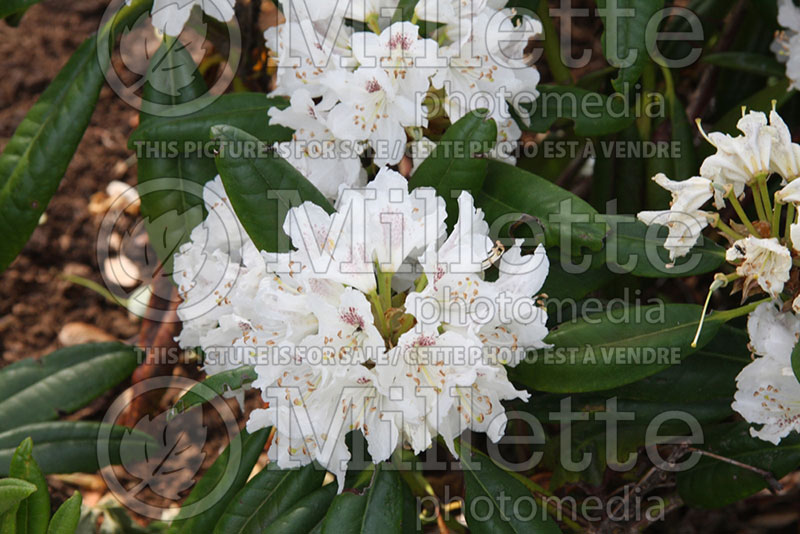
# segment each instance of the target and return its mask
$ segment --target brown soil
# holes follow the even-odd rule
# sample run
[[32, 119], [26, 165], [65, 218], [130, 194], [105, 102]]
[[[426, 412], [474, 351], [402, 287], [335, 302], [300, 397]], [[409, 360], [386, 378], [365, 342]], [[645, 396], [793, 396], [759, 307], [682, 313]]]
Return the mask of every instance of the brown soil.
[[[64, 324], [74, 321], [82, 321], [98, 327], [116, 338], [128, 339], [139, 331], [137, 321], [129, 318], [127, 311], [110, 303], [90, 290], [66, 282], [59, 276], [65, 272], [102, 282], [95, 256], [95, 241], [99, 222], [87, 210], [91, 194], [103, 190], [113, 178], [135, 184], [135, 168], [127, 168], [124, 163], [131, 154], [125, 145], [138, 113], [119, 99], [109, 87], [104, 87], [92, 120], [57, 192], [46, 210], [46, 221], [38, 227], [22, 253], [0, 277], [0, 367], [22, 358], [41, 355], [58, 348], [57, 335]], [[106, 4], [103, 0], [83, 0], [75, 2], [46, 1], [31, 8], [16, 29], [0, 22], [0, 127], [0, 148], [3, 148], [26, 113], [81, 42], [97, 29]]]

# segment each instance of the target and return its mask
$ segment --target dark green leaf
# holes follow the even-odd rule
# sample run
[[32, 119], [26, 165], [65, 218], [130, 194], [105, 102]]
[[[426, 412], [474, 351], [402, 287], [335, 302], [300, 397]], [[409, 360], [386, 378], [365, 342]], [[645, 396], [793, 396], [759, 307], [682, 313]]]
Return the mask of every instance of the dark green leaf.
[[[654, 374], [680, 362], [697, 349], [690, 346], [701, 316], [701, 306], [680, 304], [619, 307], [605, 312], [590, 314], [552, 330], [546, 339], [555, 348], [535, 351], [516, 368], [509, 370], [509, 377], [533, 389], [556, 393], [574, 393], [605, 390], [632, 383]], [[713, 313], [707, 318], [697, 346], [702, 347], [714, 337], [722, 323]]]
[[[216, 159], [217, 167], [234, 210], [258, 249], [275, 252], [288, 249], [287, 241], [282, 228], [288, 210], [299, 205], [304, 201], [310, 201], [331, 213], [333, 208], [324, 196], [294, 167], [248, 133], [233, 127], [224, 125], [212, 127], [212, 135], [220, 141], [220, 151]], [[262, 147], [254, 157], [249, 157], [243, 146]]]
[[740, 52], [721, 52], [708, 55], [703, 58], [704, 62], [724, 68], [755, 74], [762, 76], [774, 76], [781, 77], [785, 76], [785, 67], [773, 57], [762, 54], [747, 52]]
[[45, 534], [48, 526], [50, 513], [50, 500], [47, 482], [32, 456], [33, 442], [30, 438], [25, 438], [16, 450], [12, 458], [9, 470], [10, 477], [27, 481], [36, 486], [36, 491], [28, 498], [20, 503], [16, 516], [17, 529], [20, 533], [29, 534]]
[[336, 494], [337, 484], [331, 483], [302, 498], [264, 530], [262, 534], [275, 534], [292, 533], [303, 534], [311, 531], [324, 517]]
[[[535, 226], [543, 230], [547, 246], [569, 246], [572, 252], [578, 252], [582, 246], [596, 251], [602, 248], [606, 224], [596, 221], [597, 213], [591, 206], [577, 196], [538, 176], [515, 167], [499, 162], [493, 161], [489, 163], [488, 176], [481, 191], [476, 198], [476, 205], [482, 208], [490, 225], [506, 226], [517, 221], [525, 215], [536, 218]], [[496, 231], [501, 229], [493, 227]]]
[[46, 534], [74, 534], [80, 520], [82, 499], [81, 494], [76, 491], [71, 497], [64, 502], [54, 514]]
[[321, 487], [326, 472], [312, 463], [300, 469], [280, 470], [274, 463], [269, 465], [257, 475], [239, 491], [217, 524], [214, 534], [260, 534], [274, 521], [288, 511], [305, 496]]
[[[263, 429], [251, 435], [244, 431], [233, 438], [239, 442], [235, 446], [229, 445], [206, 472], [193, 489], [183, 504], [181, 510], [169, 529], [169, 534], [191, 534], [199, 532], [212, 532], [215, 525], [237, 493], [244, 486], [251, 471], [263, 450], [269, 435], [269, 429]], [[185, 511], [191, 505], [198, 502], [212, 494], [222, 483], [227, 489], [226, 493], [210, 507], [198, 514], [185, 520]], [[238, 468], [232, 476], [231, 472], [231, 452], [234, 448], [239, 458]], [[227, 481], [233, 476], [231, 483]]]
[[[172, 271], [172, 260], [179, 247], [188, 240], [191, 231], [206, 216], [203, 200], [203, 185], [215, 176], [216, 170], [212, 157], [196, 151], [186, 155], [180, 144], [172, 151], [167, 143], [178, 143], [176, 139], [158, 139], [152, 141], [148, 139], [138, 153], [138, 185], [141, 201], [141, 210], [151, 243], [159, 260], [164, 263], [163, 272], [168, 276]], [[174, 106], [195, 101], [207, 94], [207, 88], [190, 54], [178, 39], [166, 39], [151, 59], [144, 88], [139, 130], [147, 131], [159, 128], [164, 122], [184, 120], [188, 117], [164, 118], [157, 115], [163, 106]], [[174, 129], [167, 128], [167, 134], [175, 133]], [[205, 140], [209, 134], [206, 128]]]
[[209, 402], [216, 396], [219, 396], [228, 391], [238, 389], [251, 382], [257, 377], [253, 366], [244, 366], [239, 368], [222, 372], [212, 376], [207, 377], [204, 381], [194, 386], [181, 397], [175, 404], [175, 409], [179, 412], [183, 412], [194, 406]]
[[800, 381], [800, 343], [797, 343], [794, 348], [791, 355], [791, 364], [793, 372], [796, 378]]
[[486, 177], [488, 161], [484, 156], [494, 147], [497, 136], [497, 130], [494, 120], [483, 118], [481, 111], [473, 111], [449, 127], [433, 152], [420, 166], [409, 181], [409, 189], [426, 186], [433, 187], [445, 201], [448, 217], [448, 226], [452, 227], [458, 215], [457, 198], [460, 191], [469, 191], [474, 197], [480, 190]]
[[375, 469], [370, 485], [362, 493], [345, 492], [337, 496], [333, 501], [322, 525], [322, 534], [334, 534], [340, 532], [346, 532], [354, 534], [368, 534], [374, 532], [390, 534], [403, 532], [403, 507], [402, 492], [403, 482], [395, 470], [385, 468], [384, 464], [379, 464]]
[[620, 69], [618, 77], [612, 82], [614, 87], [619, 93], [630, 94], [634, 92], [636, 83], [641, 76], [645, 64], [650, 61], [648, 45], [654, 45], [660, 20], [655, 19], [656, 13], [664, 7], [664, 0], [616, 0], [608, 4], [606, 0], [598, 0], [598, 13], [604, 21], [604, 32], [602, 38], [603, 50], [606, 58], [611, 65]]
[[[144, 450], [146, 444], [152, 444], [153, 440], [150, 436], [121, 426], [111, 426], [93, 422], [76, 422], [59, 421], [53, 422], [31, 424], [0, 433], [0, 475], [5, 475], [9, 473], [11, 461], [17, 444], [29, 436], [36, 445], [33, 451], [33, 458], [44, 474], [83, 472], [93, 473], [105, 465], [99, 465], [98, 448], [103, 447], [109, 451], [109, 459], [112, 464], [118, 464], [120, 447], [124, 434], [130, 434], [125, 442], [128, 446], [140, 441], [142, 445], [136, 450]], [[101, 433], [109, 438], [99, 439]]]
[[[136, 348], [120, 343], [101, 343], [66, 348], [45, 357], [37, 377], [34, 370], [37, 364], [12, 366], [0, 373], [0, 388], [12, 392], [0, 402], [0, 432], [25, 424], [56, 419], [60, 413], [68, 413], [78, 409], [130, 376], [138, 364], [139, 354]], [[18, 383], [11, 381], [18, 373], [23, 379]], [[55, 369], [50, 373], [44, 375], [41, 371]], [[14, 374], [10, 377], [3, 376], [9, 371]], [[49, 363], [52, 358], [53, 366]]]
[[466, 520], [472, 534], [560, 534], [560, 530], [554, 520], [545, 514], [544, 501], [535, 498], [521, 482], [495, 465], [489, 457], [471, 448], [463, 442], [459, 443], [460, 453], [466, 488], [465, 504]]
[[637, 220], [634, 216], [622, 215], [599, 215], [597, 220], [605, 222], [610, 229], [606, 242], [604, 253], [609, 267], [616, 273], [630, 273], [637, 276], [656, 278], [683, 277], [711, 272], [719, 268], [725, 262], [725, 249], [703, 235], [688, 255], [673, 262], [663, 246], [668, 233], [668, 227], [658, 225], [648, 226]]
[[[0, 271], [4, 270], [19, 253], [38, 224], [68, 165], [88, 124], [104, 81], [104, 71], [107, 66], [98, 61], [98, 37], [88, 39], [79, 47], [19, 125], [0, 156], [0, 233], [5, 237], [0, 244]], [[101, 36], [106, 36], [147, 9], [150, 2], [139, 0], [123, 8], [117, 17], [101, 30]]]
[[[767, 481], [762, 475], [714, 458], [703, 457], [695, 467], [678, 473], [677, 483], [680, 496], [688, 505], [706, 508], [721, 507], [745, 498], [767, 487]], [[721, 428], [706, 436], [706, 442], [700, 448], [746, 465], [769, 471], [778, 479], [800, 466], [800, 435], [794, 433], [782, 439], [778, 446], [751, 436], [748, 423], [739, 423]]]
[[186, 116], [160, 118], [143, 123], [130, 135], [129, 148], [144, 147], [151, 142], [178, 143], [178, 147], [185, 147], [184, 143], [190, 143], [189, 148], [209, 141], [211, 127], [220, 124], [227, 124], [238, 128], [267, 143], [291, 140], [292, 130], [282, 126], [269, 124], [268, 110], [273, 107], [284, 109], [288, 103], [285, 98], [270, 98], [261, 93], [232, 93], [219, 96], [208, 106]]
[[576, 136], [599, 136], [619, 132], [632, 125], [636, 117], [627, 110], [627, 103], [620, 97], [610, 98], [601, 94], [570, 86], [560, 86], [540, 85], [536, 87], [540, 93], [531, 110], [531, 121], [530, 126], [519, 124], [524, 129], [540, 133], [548, 131], [559, 118], [573, 120]]

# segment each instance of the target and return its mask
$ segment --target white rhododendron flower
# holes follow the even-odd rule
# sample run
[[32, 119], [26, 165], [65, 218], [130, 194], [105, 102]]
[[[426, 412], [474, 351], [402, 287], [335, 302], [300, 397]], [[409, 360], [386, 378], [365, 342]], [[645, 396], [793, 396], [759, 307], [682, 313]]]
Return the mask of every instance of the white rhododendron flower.
[[670, 210], [660, 211], [647, 211], [638, 213], [638, 219], [648, 225], [656, 224], [669, 227], [669, 234], [663, 246], [670, 252], [670, 259], [674, 260], [686, 255], [697, 242], [703, 230], [708, 224], [709, 213], [699, 209], [712, 198], [715, 191], [710, 180], [700, 177], [694, 177], [684, 181], [674, 181], [667, 178], [662, 172], [652, 178], [656, 183], [671, 193], [672, 199]]
[[705, 139], [717, 149], [717, 153], [705, 159], [700, 170], [700, 175], [713, 181], [717, 187], [715, 201], [717, 208], [724, 208], [723, 191], [729, 185], [737, 197], [742, 195], [744, 188], [758, 177], [769, 173], [772, 138], [771, 131], [767, 124], [766, 114], [758, 112], [745, 113], [736, 126], [744, 134], [736, 137], [718, 132], [706, 133], [701, 129]]
[[771, 303], [762, 303], [748, 318], [748, 328], [752, 350], [760, 356], [744, 368], [737, 377], [737, 390], [732, 407], [752, 424], [762, 425], [760, 429], [751, 428], [751, 436], [777, 444], [792, 431], [800, 431], [800, 383], [791, 368], [791, 354], [800, 334], [800, 319], [789, 313], [782, 313]]
[[800, 8], [795, 5], [792, 0], [779, 0], [778, 24], [786, 30], [777, 35], [772, 47], [779, 61], [786, 64], [786, 74], [791, 82], [790, 88], [800, 89]]
[[[285, 253], [258, 252], [231, 211], [219, 179], [207, 184], [209, 219], [196, 229], [176, 257], [176, 277], [184, 302], [178, 310], [185, 326], [179, 340], [184, 347], [200, 346], [206, 354], [205, 367], [209, 373], [255, 364], [258, 377], [252, 386], [260, 389], [267, 406], [252, 412], [247, 428], [252, 431], [271, 425], [277, 430], [269, 456], [282, 469], [316, 461], [337, 476], [341, 490], [350, 453], [344, 438], [349, 431], [362, 432], [374, 462], [385, 461], [400, 444], [407, 444], [417, 453], [425, 450], [440, 435], [456, 455], [453, 441], [465, 428], [487, 433], [494, 442], [504, 435], [506, 419], [501, 400], [528, 399], [528, 392], [516, 390], [508, 380], [504, 365], [516, 365], [529, 350], [546, 347], [546, 312], [536, 299], [550, 268], [541, 244], [532, 255], [523, 255], [520, 240], [507, 251], [490, 241], [486, 220], [468, 192], [458, 198], [459, 218], [450, 235], [446, 234], [444, 201], [430, 187], [408, 191], [408, 182], [400, 174], [385, 168], [363, 190], [342, 187], [333, 214], [309, 202], [290, 210], [283, 225], [294, 249]], [[196, 318], [189, 313], [198, 300], [207, 304], [207, 313]], [[495, 281], [486, 280], [483, 273], [494, 265], [499, 270]], [[232, 267], [230, 274], [221, 269], [226, 263]]]
[[[167, 35], [175, 37], [181, 33], [191, 14], [192, 9], [197, 5], [206, 14], [222, 22], [230, 21], [233, 17], [235, 0], [154, 0], [151, 12], [153, 26]], [[130, 4], [130, 0], [125, 1]]]
[[745, 278], [745, 284], [756, 282], [767, 293], [774, 297], [778, 296], [781, 292], [785, 283], [789, 280], [792, 264], [791, 253], [785, 246], [781, 245], [777, 238], [762, 239], [750, 236], [744, 239], [737, 241], [726, 251], [726, 260], [731, 263], [737, 264], [736, 270], [737, 274]]
[[366, 184], [367, 174], [361, 163], [360, 154], [363, 150], [358, 143], [348, 142], [335, 138], [328, 125], [328, 112], [324, 111], [321, 105], [315, 104], [309, 92], [304, 89], [299, 89], [291, 96], [291, 106], [283, 110], [273, 106], [269, 111], [270, 124], [278, 124], [294, 129], [292, 141], [278, 144], [278, 153], [298, 170], [324, 195], [330, 199], [336, 198], [341, 185], [352, 187], [359, 187]]
[[[528, 107], [538, 96], [539, 74], [525, 52], [528, 42], [542, 34], [542, 25], [537, 19], [504, 8], [505, 2], [448, 0], [444, 2], [421, 2], [415, 9], [415, 19], [428, 21], [424, 35], [416, 21], [390, 21], [399, 3], [395, 0], [374, 0], [346, 3], [341, 8], [316, 0], [310, 3], [290, 2], [283, 5], [286, 22], [265, 31], [265, 40], [277, 66], [274, 94], [292, 96], [298, 89], [306, 89], [321, 111], [330, 111], [328, 126], [335, 138], [364, 143], [373, 150], [365, 153], [378, 167], [398, 164], [425, 137], [441, 136], [441, 119], [431, 126], [428, 119], [446, 116], [452, 124], [471, 111], [485, 108], [498, 125], [497, 145], [489, 157], [513, 164], [522, 133], [517, 120], [529, 125]], [[367, 22], [368, 31], [353, 32], [350, 20]], [[314, 165], [304, 159], [298, 166], [308, 177]], [[418, 150], [411, 168], [416, 168], [420, 162]]]

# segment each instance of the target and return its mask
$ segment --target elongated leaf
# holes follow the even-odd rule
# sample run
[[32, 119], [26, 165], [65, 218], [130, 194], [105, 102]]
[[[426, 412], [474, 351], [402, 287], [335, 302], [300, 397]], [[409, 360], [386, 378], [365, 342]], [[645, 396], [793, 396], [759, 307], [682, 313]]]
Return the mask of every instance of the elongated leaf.
[[[103, 72], [108, 65], [98, 62], [98, 37], [90, 37], [79, 47], [19, 125], [0, 156], [0, 233], [5, 237], [0, 243], [0, 271], [4, 270], [22, 249], [39, 221], [67, 168], [89, 122], [104, 80]], [[139, 0], [123, 8], [118, 17], [101, 30], [106, 34], [127, 23], [146, 10], [151, 2]]]
[[300, 469], [286, 470], [279, 470], [275, 464], [270, 464], [237, 493], [214, 529], [214, 534], [260, 534], [274, 521], [290, 509], [302, 498], [321, 486], [325, 472], [312, 463]]
[[138, 146], [146, 146], [147, 142], [168, 142], [178, 143], [177, 150], [185, 152], [189, 148], [209, 141], [211, 127], [220, 124], [226, 124], [240, 129], [267, 143], [291, 140], [292, 130], [282, 126], [269, 124], [268, 110], [273, 107], [284, 109], [289, 103], [284, 97], [268, 97], [261, 93], [233, 93], [219, 96], [208, 106], [186, 116], [161, 118], [143, 123], [129, 137], [129, 148], [134, 149]]
[[785, 67], [772, 57], [767, 55], [747, 52], [722, 52], [708, 55], [703, 58], [704, 62], [721, 67], [762, 76], [772, 76], [783, 77], [785, 74]]
[[[61, 354], [48, 356], [55, 362], [51, 367], [46, 361], [41, 367], [45, 369], [57, 367], [51, 374], [41, 375], [34, 381], [29, 381], [34, 374], [27, 364], [11, 370], [25, 376], [26, 384], [21, 388], [7, 383], [4, 387], [12, 392], [0, 402], [0, 432], [25, 424], [56, 419], [60, 413], [68, 413], [85, 405], [132, 374], [139, 361], [137, 349], [120, 343], [102, 343], [72, 347], [56, 352], [67, 351]], [[70, 356], [81, 355], [60, 368]], [[2, 382], [10, 382], [7, 378]]]
[[24, 480], [36, 486], [36, 491], [28, 498], [20, 503], [16, 516], [17, 530], [22, 533], [31, 534], [46, 534], [50, 515], [50, 500], [47, 482], [32, 456], [33, 442], [30, 438], [26, 438], [16, 450], [12, 458], [8, 474], [13, 478]]
[[[701, 306], [680, 304], [633, 306], [602, 313], [590, 314], [573, 322], [561, 325], [545, 339], [555, 347], [534, 352], [521, 364], [508, 372], [511, 378], [533, 389], [556, 393], [574, 393], [604, 390], [635, 382], [679, 363], [697, 349], [690, 346], [701, 316]], [[706, 321], [697, 346], [702, 347], [714, 337], [722, 323], [712, 313]]]
[[468, 114], [449, 127], [433, 152], [420, 166], [409, 181], [409, 189], [426, 186], [433, 187], [445, 201], [448, 215], [448, 227], [453, 225], [458, 216], [457, 197], [460, 191], [469, 191], [474, 197], [480, 190], [486, 177], [488, 162], [483, 156], [494, 147], [498, 135], [495, 121], [482, 118], [480, 112], [475, 111]]
[[194, 386], [181, 397], [175, 404], [175, 409], [179, 412], [183, 412], [192, 407], [211, 401], [214, 395], [218, 396], [228, 391], [238, 389], [255, 380], [257, 376], [253, 366], [244, 366], [239, 368], [227, 371], [208, 377], [201, 383]]
[[[767, 487], [767, 481], [759, 474], [723, 461], [703, 456], [696, 466], [689, 470], [678, 473], [677, 481], [679, 494], [687, 504], [698, 507], [709, 508], [721, 507], [749, 496]], [[701, 448], [735, 461], [770, 472], [778, 479], [800, 466], [800, 435], [795, 433], [783, 438], [778, 446], [769, 442], [750, 436], [747, 422], [727, 426], [707, 436], [706, 443]]]
[[[36, 445], [32, 454], [34, 460], [44, 474], [82, 472], [93, 473], [103, 466], [98, 463], [98, 447], [108, 447], [111, 464], [118, 464], [120, 446], [126, 433], [131, 435], [127, 437], [126, 444], [143, 443], [135, 450], [145, 450], [144, 444], [153, 442], [151, 436], [120, 426], [110, 426], [94, 422], [76, 422], [59, 421], [31, 424], [0, 433], [0, 475], [7, 475], [10, 470], [11, 461], [17, 445], [25, 439], [30, 437]], [[109, 438], [98, 439], [101, 431]]]
[[205, 473], [184, 502], [180, 511], [169, 529], [169, 534], [192, 534], [198, 532], [212, 532], [215, 525], [238, 491], [244, 486], [251, 471], [263, 450], [269, 435], [269, 429], [263, 429], [251, 435], [244, 431], [233, 438], [239, 441], [240, 451], [238, 468], [224, 496], [211, 506], [197, 515], [185, 519], [184, 512], [189, 506], [202, 500], [212, 493], [221, 484], [231, 477], [230, 471], [231, 453], [233, 449], [230, 444]]
[[31, 495], [37, 490], [36, 486], [27, 481], [13, 478], [0, 479], [0, 515], [15, 508], [18, 504]]
[[548, 131], [558, 119], [567, 119], [573, 121], [576, 136], [597, 136], [619, 132], [630, 126], [635, 120], [633, 114], [627, 111], [625, 101], [620, 98], [610, 98], [601, 94], [571, 86], [561, 86], [539, 85], [540, 95], [531, 107], [530, 126], [519, 124], [524, 129], [540, 133]]
[[605, 0], [598, 0], [598, 13], [604, 21], [604, 32], [602, 38], [604, 54], [611, 65], [620, 69], [618, 77], [612, 82], [615, 90], [626, 95], [635, 91], [635, 85], [641, 76], [645, 64], [649, 61], [647, 38], [653, 39], [659, 25], [654, 19], [656, 14], [664, 5], [664, 0], [616, 0], [610, 3]]
[[[183, 143], [176, 147], [169, 144], [178, 142], [173, 139], [160, 139], [150, 142], [155, 146], [148, 146], [149, 140], [138, 151], [138, 185], [141, 201], [141, 209], [151, 243], [159, 260], [164, 263], [163, 272], [171, 274], [173, 255], [189, 238], [192, 229], [202, 221], [206, 214], [203, 199], [203, 185], [215, 176], [216, 170], [212, 157], [198, 150], [185, 155]], [[190, 54], [177, 39], [167, 39], [152, 56], [143, 93], [143, 100], [139, 130], [150, 131], [167, 122], [186, 120], [186, 116], [175, 119], [158, 116], [157, 112], [163, 106], [175, 106], [202, 98], [207, 92], [207, 87]], [[166, 133], [173, 133], [174, 129], [168, 129]], [[205, 140], [209, 134], [206, 128]]]
[[0, 18], [4, 18], [27, 10], [31, 6], [39, 2], [41, 0], [5, 0], [0, 6]]
[[74, 534], [80, 520], [81, 511], [82, 497], [80, 493], [76, 491], [71, 497], [64, 502], [54, 514], [46, 534]]
[[471, 448], [463, 442], [459, 442], [460, 459], [464, 474], [466, 488], [465, 507], [467, 523], [472, 534], [553, 534], [561, 532], [556, 523], [545, 514], [543, 502], [536, 499], [521, 482], [495, 465], [489, 457]]
[[324, 517], [336, 495], [337, 486], [334, 482], [317, 490], [300, 500], [296, 504], [267, 527], [263, 534], [281, 534], [289, 532], [298, 534], [310, 532]]
[[[646, 424], [659, 414], [670, 411], [682, 411], [690, 414], [701, 422], [719, 421], [732, 415], [731, 403], [736, 389], [735, 377], [750, 360], [750, 353], [747, 347], [748, 339], [746, 332], [724, 324], [714, 339], [696, 354], [682, 362], [641, 380], [615, 389], [581, 394], [570, 394], [573, 410], [591, 412], [604, 411], [608, 399], [617, 399], [617, 411], [634, 413], [638, 424]], [[538, 395], [536, 402], [524, 405], [524, 409], [543, 421], [554, 421], [550, 414], [557, 412], [564, 395], [556, 394]]]
[[[525, 215], [535, 217], [543, 229], [547, 246], [569, 246], [571, 252], [578, 252], [582, 246], [597, 251], [602, 247], [606, 230], [604, 222], [597, 222], [597, 212], [582, 199], [536, 175], [503, 163], [493, 161], [489, 163], [488, 176], [481, 191], [476, 198], [476, 204], [485, 211], [487, 220], [491, 225], [501, 220], [512, 224]], [[493, 227], [495, 231], [501, 230]]]
[[375, 469], [371, 483], [362, 493], [343, 492], [334, 499], [322, 525], [322, 534], [328, 534], [342, 532], [357, 534], [367, 534], [373, 532], [383, 532], [390, 534], [403, 532], [403, 483], [396, 471], [390, 470], [378, 465]]
[[[220, 152], [216, 159], [217, 167], [233, 207], [243, 226], [259, 249], [269, 251], [279, 251], [288, 249], [288, 243], [282, 228], [287, 211], [305, 201], [310, 201], [331, 213], [333, 208], [324, 196], [301, 174], [294, 167], [246, 132], [230, 126], [214, 126], [211, 134], [220, 141]], [[255, 157], [247, 152], [260, 147]]]
[[638, 221], [634, 216], [620, 215], [599, 215], [598, 220], [605, 222], [610, 229], [606, 242], [604, 253], [607, 261], [615, 273], [630, 273], [637, 276], [654, 278], [683, 277], [711, 272], [719, 268], [725, 261], [725, 249], [707, 237], [701, 237], [697, 244], [687, 256], [671, 261], [664, 245], [668, 232], [667, 226], [648, 226]]

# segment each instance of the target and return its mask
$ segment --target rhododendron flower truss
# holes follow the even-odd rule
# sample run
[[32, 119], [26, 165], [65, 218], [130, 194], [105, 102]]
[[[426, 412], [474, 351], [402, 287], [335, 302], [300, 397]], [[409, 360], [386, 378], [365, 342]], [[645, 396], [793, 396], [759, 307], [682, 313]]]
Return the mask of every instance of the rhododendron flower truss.
[[[797, 220], [800, 206], [800, 181], [798, 177], [800, 145], [793, 143], [791, 132], [775, 109], [768, 115], [756, 112], [744, 113], [738, 125], [742, 135], [734, 137], [716, 132], [703, 135], [718, 151], [705, 160], [700, 169], [701, 176], [676, 183], [659, 174], [653, 180], [672, 193], [673, 201], [669, 211], [639, 213], [639, 219], [645, 223], [665, 225], [670, 229], [664, 245], [673, 260], [688, 255], [699, 239], [706, 225], [714, 226], [729, 243], [725, 256], [733, 272], [717, 274], [711, 287], [693, 345], [697, 344], [712, 292], [730, 284], [734, 292], [741, 291], [742, 304], [754, 295], [766, 296], [765, 302], [752, 304], [727, 312], [730, 317], [750, 312], [748, 327], [753, 352], [760, 356], [742, 370], [737, 379], [738, 389], [732, 407], [751, 423], [762, 425], [760, 430], [751, 427], [752, 436], [777, 444], [792, 431], [800, 428], [800, 384], [792, 368], [791, 356], [800, 332], [800, 324], [794, 313], [800, 313], [800, 286], [796, 283], [800, 275], [796, 252], [800, 249], [800, 224]], [[724, 222], [721, 214], [700, 210], [712, 197], [718, 210], [730, 203], [737, 218]], [[749, 216], [742, 202], [748, 189], [756, 217]], [[777, 186], [770, 199], [769, 181]], [[787, 16], [787, 5], [781, 5], [782, 18]]]
[[[450, 234], [446, 232], [444, 201], [431, 188], [408, 189], [408, 182], [396, 172], [384, 168], [364, 189], [341, 188], [333, 214], [307, 202], [289, 211], [283, 226], [294, 248], [286, 253], [257, 252], [246, 236], [241, 244], [209, 237], [223, 230], [216, 222], [221, 203], [208, 202], [209, 217], [175, 259], [184, 300], [179, 315], [198, 305], [195, 294], [211, 300], [215, 312], [185, 323], [181, 343], [200, 345], [206, 353], [206, 370], [211, 373], [246, 363], [255, 364], [258, 377], [254, 384], [269, 407], [253, 411], [247, 424], [250, 431], [273, 425], [277, 431], [269, 455], [282, 468], [317, 462], [337, 475], [341, 490], [349, 456], [344, 437], [350, 431], [362, 432], [374, 462], [386, 460], [398, 446], [405, 445], [420, 453], [430, 446], [434, 438], [440, 435], [456, 455], [453, 441], [465, 428], [486, 433], [495, 442], [504, 434], [506, 418], [501, 400], [529, 398], [510, 384], [504, 365], [516, 365], [529, 350], [545, 347], [546, 313], [536, 298], [550, 268], [542, 245], [531, 254], [524, 254], [519, 240], [506, 250], [489, 239], [489, 226], [468, 192], [458, 197], [459, 217]], [[214, 277], [198, 275], [189, 265], [203, 255], [208, 259], [204, 267], [218, 276], [226, 262], [239, 270], [239, 276], [225, 281], [227, 296], [217, 303], [215, 292], [201, 285]], [[224, 199], [217, 181], [206, 188]], [[245, 354], [244, 359], [225, 358], [234, 351]], [[237, 230], [239, 221], [225, 220]], [[190, 288], [184, 279], [196, 280]]]

